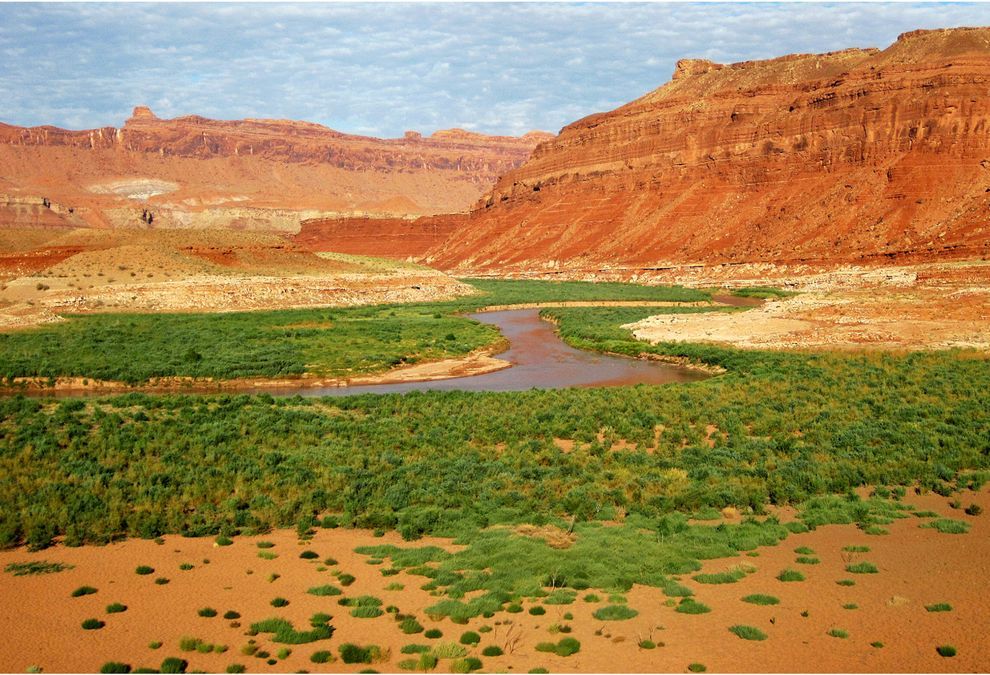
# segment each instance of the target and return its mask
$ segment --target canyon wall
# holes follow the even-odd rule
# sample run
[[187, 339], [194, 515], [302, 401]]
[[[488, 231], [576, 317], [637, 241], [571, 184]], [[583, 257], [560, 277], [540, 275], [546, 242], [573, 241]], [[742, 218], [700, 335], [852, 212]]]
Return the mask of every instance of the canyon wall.
[[538, 147], [524, 165], [507, 173], [468, 215], [427, 217], [401, 227], [453, 231], [420, 256], [427, 264], [467, 273], [659, 268], [687, 264], [858, 262], [984, 256], [990, 252], [990, 28], [911, 32], [885, 50], [861, 49], [724, 65], [698, 60], [680, 61], [671, 82], [620, 108], [578, 120]]
[[[54, 219], [65, 226], [226, 228], [296, 231], [302, 219], [340, 215], [405, 216], [465, 210], [502, 175], [525, 161], [536, 144], [552, 136], [538, 131], [519, 137], [488, 136], [457, 129], [440, 131], [426, 137], [410, 131], [401, 139], [382, 139], [344, 134], [316, 124], [281, 120], [216, 121], [193, 115], [169, 120], [158, 119], [147, 107], [138, 107], [123, 126], [73, 132], [49, 126], [29, 128], [0, 124], [0, 226], [28, 226], [34, 216], [18, 205], [43, 199], [73, 213], [73, 218]], [[51, 214], [41, 214], [40, 221], [50, 226]], [[146, 211], [155, 215], [149, 225]]]

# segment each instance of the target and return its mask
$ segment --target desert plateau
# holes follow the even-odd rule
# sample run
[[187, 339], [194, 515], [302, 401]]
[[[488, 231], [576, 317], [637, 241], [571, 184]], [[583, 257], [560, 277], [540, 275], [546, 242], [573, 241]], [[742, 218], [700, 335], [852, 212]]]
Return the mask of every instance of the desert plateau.
[[986, 672], [990, 669], [990, 31], [977, 3], [671, 3], [0, 4], [0, 86], [11, 93], [0, 109], [0, 614], [0, 672], [823, 673]]

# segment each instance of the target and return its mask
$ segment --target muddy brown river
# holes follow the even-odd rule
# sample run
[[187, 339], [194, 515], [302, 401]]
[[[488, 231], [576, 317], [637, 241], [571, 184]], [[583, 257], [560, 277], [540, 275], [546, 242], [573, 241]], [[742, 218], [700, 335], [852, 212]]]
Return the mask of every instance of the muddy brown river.
[[471, 314], [469, 318], [496, 326], [511, 345], [495, 357], [509, 362], [511, 367], [485, 374], [431, 381], [302, 389], [258, 389], [276, 395], [329, 396], [344, 396], [371, 393], [401, 393], [413, 391], [523, 391], [535, 388], [554, 389], [573, 387], [603, 387], [639, 384], [664, 384], [697, 381], [710, 376], [697, 370], [664, 363], [613, 356], [571, 348], [561, 340], [550, 323], [540, 319], [538, 309], [521, 309]]

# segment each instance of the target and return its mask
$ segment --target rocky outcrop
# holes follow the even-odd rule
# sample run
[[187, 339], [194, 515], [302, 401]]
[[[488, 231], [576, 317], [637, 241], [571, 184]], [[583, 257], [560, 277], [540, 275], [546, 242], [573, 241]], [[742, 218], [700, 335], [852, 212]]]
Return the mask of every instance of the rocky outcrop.
[[160, 120], [148, 107], [138, 106], [123, 127], [73, 131], [48, 126], [24, 128], [0, 123], [0, 190], [30, 198], [48, 198], [77, 207], [95, 226], [139, 226], [139, 217], [149, 205], [160, 215], [159, 226], [178, 226], [195, 221], [233, 227], [244, 218], [227, 213], [234, 202], [238, 208], [304, 210], [289, 229], [297, 229], [301, 220], [319, 215], [360, 215], [401, 216], [465, 210], [504, 173], [520, 165], [538, 143], [553, 136], [538, 131], [519, 137], [490, 136], [457, 129], [440, 131], [426, 137], [410, 131], [401, 139], [382, 139], [344, 134], [317, 124], [283, 120], [218, 121], [196, 116]]
[[454, 233], [422, 257], [442, 269], [506, 271], [660, 267], [688, 263], [864, 261], [990, 255], [990, 28], [907, 32], [886, 50], [860, 49], [724, 65], [699, 60], [680, 61], [671, 82], [612, 112], [593, 115], [565, 127], [557, 137], [538, 146], [528, 162], [505, 175], [468, 215], [438, 219]]

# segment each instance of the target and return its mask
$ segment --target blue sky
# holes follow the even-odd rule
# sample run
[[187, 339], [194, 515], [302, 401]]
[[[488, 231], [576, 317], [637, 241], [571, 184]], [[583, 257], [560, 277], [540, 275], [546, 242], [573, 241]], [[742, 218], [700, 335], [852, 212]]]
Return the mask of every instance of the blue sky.
[[990, 5], [914, 3], [878, 4], [722, 4], [710, 3], [628, 4], [0, 4], [0, 121], [24, 125], [53, 124], [75, 129], [122, 124], [135, 104], [148, 104], [161, 117], [195, 114], [222, 119], [257, 117], [311, 120], [345, 132], [393, 137], [411, 128], [428, 134], [439, 128], [461, 127], [489, 133], [519, 134], [532, 129], [554, 130], [585, 115], [616, 107], [665, 83], [679, 58], [694, 57], [726, 62], [860, 46], [887, 47], [899, 33], [911, 29], [990, 24]]

